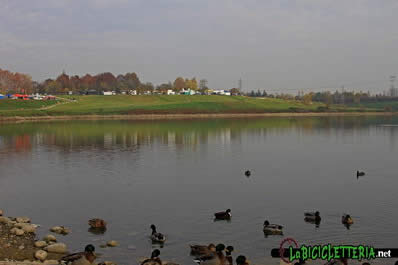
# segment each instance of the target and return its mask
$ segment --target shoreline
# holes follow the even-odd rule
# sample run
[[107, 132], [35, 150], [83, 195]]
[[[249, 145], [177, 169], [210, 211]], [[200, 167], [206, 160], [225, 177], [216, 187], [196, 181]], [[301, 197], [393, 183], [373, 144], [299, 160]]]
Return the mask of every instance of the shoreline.
[[273, 117], [330, 117], [337, 116], [335, 117], [350, 116], [397, 116], [398, 113], [386, 112], [314, 112], [296, 113], [283, 112], [279, 113], [208, 113], [186, 114], [128, 114], [106, 115], [71, 115], [49, 116], [20, 116], [0, 117], [0, 122], [21, 122], [44, 121], [62, 121], [85, 120], [175, 120], [194, 119], [235, 118], [250, 118]]

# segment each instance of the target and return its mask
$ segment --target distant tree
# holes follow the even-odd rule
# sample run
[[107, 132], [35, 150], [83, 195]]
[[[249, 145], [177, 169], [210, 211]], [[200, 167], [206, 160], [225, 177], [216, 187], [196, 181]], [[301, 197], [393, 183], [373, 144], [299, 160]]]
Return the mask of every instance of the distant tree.
[[263, 90], [262, 97], [267, 97], [267, 94], [265, 90]]
[[313, 93], [308, 93], [304, 95], [303, 98], [303, 103], [306, 104], [311, 104], [312, 102]]
[[12, 93], [16, 92], [21, 93], [32, 93], [33, 89], [32, 78], [28, 75], [20, 73], [17, 72], [13, 73], [7, 70], [4, 70], [0, 69], [0, 91], [3, 93]]
[[196, 79], [195, 77], [191, 79], [191, 86], [190, 88], [195, 91], [199, 90], [198, 89], [198, 84]]
[[204, 91], [204, 90], [208, 89], [208, 81], [205, 79], [201, 79], [199, 82], [199, 89], [200, 91]]
[[101, 91], [112, 90], [116, 90], [117, 86], [117, 81], [115, 77], [112, 73], [108, 72], [104, 72], [106, 73], [102, 73], [95, 76], [96, 82], [96, 89], [99, 93]]
[[96, 83], [96, 78], [90, 75], [91, 74], [87, 74], [81, 78], [81, 88], [86, 90], [95, 88]]
[[178, 92], [185, 88], [185, 81], [182, 77], [178, 77], [174, 82], [174, 90]]
[[126, 73], [124, 76], [124, 81], [129, 89], [131, 90], [135, 90], [139, 87], [141, 83], [136, 73], [132, 72], [134, 73]]
[[47, 93], [52, 94], [58, 93], [63, 90], [61, 86], [61, 84], [54, 80], [51, 80], [51, 79], [47, 82], [46, 83], [46, 89]]
[[79, 76], [77, 75], [70, 77], [70, 87], [71, 91], [76, 92], [80, 91], [81, 87], [81, 81]]
[[69, 75], [65, 74], [65, 72], [62, 73], [62, 74], [57, 77], [55, 81], [58, 83], [61, 89], [62, 90], [58, 92], [66, 92], [70, 87], [70, 79]]

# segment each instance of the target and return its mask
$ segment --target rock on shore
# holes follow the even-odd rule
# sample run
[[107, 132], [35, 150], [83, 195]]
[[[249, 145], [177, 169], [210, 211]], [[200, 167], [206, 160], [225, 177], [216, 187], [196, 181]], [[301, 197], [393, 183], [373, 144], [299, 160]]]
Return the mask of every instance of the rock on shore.
[[[40, 241], [35, 242], [35, 232], [36, 226], [29, 223], [25, 223], [25, 221], [31, 220], [28, 218], [19, 219], [19, 221], [24, 221], [24, 223], [16, 222], [16, 218], [0, 216], [0, 261], [5, 260], [26, 261], [26, 260], [38, 262], [38, 258], [34, 256], [38, 250], [43, 250], [39, 249], [48, 245], [44, 242], [45, 246], [42, 243], [36, 244]], [[55, 261], [60, 259], [64, 254], [54, 253], [48, 253], [47, 258], [43, 264], [50, 264], [50, 259], [54, 262], [51, 264], [59, 264]]]
[[47, 252], [60, 254], [64, 254], [67, 253], [67, 246], [65, 244], [61, 243], [56, 243], [54, 244], [48, 245], [48, 246], [44, 248]]
[[69, 234], [70, 230], [66, 228], [63, 226], [55, 226], [51, 228], [50, 231], [58, 234], [65, 235]]
[[35, 258], [41, 261], [47, 260], [46, 259], [48, 255], [48, 253], [47, 252], [42, 250], [39, 250], [35, 252]]

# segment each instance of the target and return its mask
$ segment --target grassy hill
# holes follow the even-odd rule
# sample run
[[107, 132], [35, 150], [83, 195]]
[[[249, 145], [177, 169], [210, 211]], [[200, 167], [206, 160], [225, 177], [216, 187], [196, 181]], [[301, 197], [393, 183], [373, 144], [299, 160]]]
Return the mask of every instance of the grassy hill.
[[359, 107], [351, 107], [333, 106], [328, 110], [324, 104], [318, 103], [314, 103], [306, 105], [299, 101], [286, 100], [269, 98], [252, 98], [240, 96], [186, 96], [182, 95], [168, 96], [163, 95], [137, 96], [117, 95], [115, 96], [64, 96], [56, 102], [4, 100], [0, 100], [0, 116], [34, 116], [77, 115], [114, 115], [137, 114], [190, 114], [201, 113], [205, 114], [214, 113], [271, 113], [294, 112], [334, 112], [367, 111], [380, 111], [380, 109], [374, 109]]

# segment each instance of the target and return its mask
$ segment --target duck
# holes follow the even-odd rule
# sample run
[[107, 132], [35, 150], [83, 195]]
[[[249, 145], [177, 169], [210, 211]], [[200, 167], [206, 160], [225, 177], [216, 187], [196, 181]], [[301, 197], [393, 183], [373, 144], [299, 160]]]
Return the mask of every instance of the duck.
[[232, 216], [231, 214], [231, 210], [229, 209], [225, 210], [227, 211], [222, 212], [218, 212], [214, 214], [216, 220], [230, 220]]
[[226, 258], [227, 264], [232, 265], [233, 265], [233, 263], [232, 252], [234, 251], [234, 247], [232, 246], [227, 246], [226, 249]]
[[321, 221], [320, 212], [318, 211], [314, 212], [306, 212], [304, 213], [305, 219], [305, 221], [310, 222], [319, 222]]
[[88, 225], [89, 224], [91, 228], [100, 229], [106, 229], [106, 227], [107, 223], [102, 219], [97, 218], [93, 218], [88, 221]]
[[236, 260], [236, 264], [239, 265], [249, 265], [249, 263], [246, 258], [245, 256], [241, 255], [237, 257]]
[[158, 233], [156, 229], [156, 227], [153, 223], [150, 227], [152, 230], [151, 236], [150, 237], [153, 243], [164, 243], [166, 241], [166, 237], [161, 233]]
[[212, 243], [207, 246], [205, 245], [190, 245], [191, 251], [191, 255], [198, 256], [204, 255], [208, 255], [216, 252], [216, 246]]
[[245, 176], [248, 177], [252, 176], [251, 175], [251, 171], [250, 170], [246, 170], [245, 172]]
[[342, 217], [342, 223], [346, 225], [350, 225], [354, 223], [353, 220], [349, 214], [344, 214]]
[[162, 262], [160, 258], [159, 259], [160, 251], [157, 249], [156, 249], [152, 251], [151, 258], [149, 258], [145, 259], [140, 262], [141, 265], [162, 265]]
[[365, 172], [363, 171], [361, 171], [357, 170], [357, 177], [361, 176], [365, 176]]
[[268, 220], [267, 220], [265, 221], [264, 222], [263, 229], [264, 233], [272, 235], [283, 235], [283, 230], [282, 232], [283, 227], [282, 225], [274, 224], [270, 224]]
[[86, 265], [95, 264], [94, 262], [96, 258], [96, 255], [94, 254], [95, 248], [93, 245], [89, 244], [88, 246], [87, 244], [83, 252], [74, 253], [63, 257], [62, 256], [61, 261], [67, 264], [78, 265]]
[[201, 265], [225, 265], [226, 261], [226, 258], [223, 252], [225, 249], [225, 245], [223, 244], [218, 244], [216, 247], [216, 252], [209, 255], [202, 256], [197, 259], [193, 260], [197, 263]]

